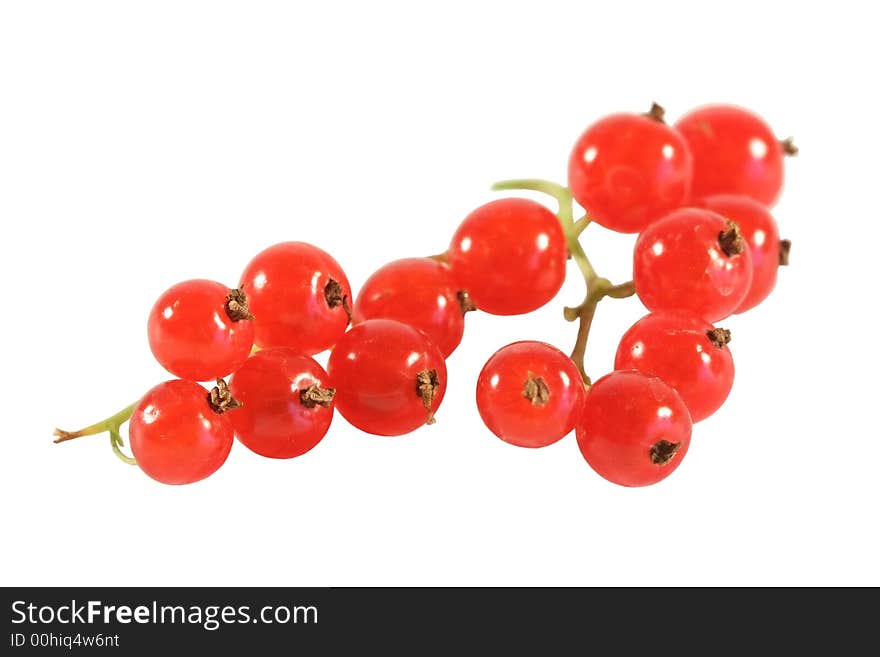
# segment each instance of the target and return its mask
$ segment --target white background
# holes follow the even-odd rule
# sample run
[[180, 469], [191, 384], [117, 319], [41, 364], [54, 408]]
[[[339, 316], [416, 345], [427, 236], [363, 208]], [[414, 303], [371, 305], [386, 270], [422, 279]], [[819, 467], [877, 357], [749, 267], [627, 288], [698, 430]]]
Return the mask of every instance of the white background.
[[[177, 2], [4, 2], [0, 8], [0, 212], [4, 293], [0, 475], [0, 584], [26, 585], [880, 585], [877, 504], [880, 500], [876, 309], [878, 107], [873, 69], [880, 58], [873, 22], [856, 1], [813, 10], [807, 3], [583, 2], [349, 3]], [[643, 111], [656, 99], [673, 118], [706, 101], [732, 101], [759, 111], [783, 137], [795, 135], [802, 156], [787, 162], [787, 187], [775, 213], [794, 250], [771, 300], [745, 316], [730, 318], [738, 379], [724, 409], [696, 426], [690, 453], [674, 475], [652, 488], [626, 489], [604, 482], [581, 458], [573, 435], [542, 451], [513, 448], [493, 437], [481, 424], [473, 398], [477, 372], [495, 349], [516, 339], [542, 339], [568, 350], [576, 328], [561, 320], [561, 306], [579, 301], [583, 286], [575, 269], [555, 301], [532, 315], [510, 318], [470, 315], [464, 343], [449, 361], [450, 389], [434, 426], [394, 439], [362, 435], [337, 416], [329, 435], [313, 452], [291, 461], [264, 460], [236, 444], [225, 466], [207, 481], [187, 487], [164, 487], [114, 458], [104, 437], [53, 446], [53, 427], [76, 428], [111, 414], [168, 376], [150, 358], [145, 317], [156, 296], [178, 280], [206, 276], [234, 285], [250, 256], [274, 242], [293, 239], [320, 244], [341, 262], [355, 287], [387, 260], [442, 251], [461, 217], [492, 197], [490, 182], [519, 175], [564, 179], [568, 150], [586, 124], [613, 110]], [[610, 369], [617, 339], [645, 311], [632, 299], [602, 303], [589, 349], [589, 369], [598, 375]], [[599, 272], [617, 281], [629, 278], [631, 238], [596, 227], [584, 236]]]

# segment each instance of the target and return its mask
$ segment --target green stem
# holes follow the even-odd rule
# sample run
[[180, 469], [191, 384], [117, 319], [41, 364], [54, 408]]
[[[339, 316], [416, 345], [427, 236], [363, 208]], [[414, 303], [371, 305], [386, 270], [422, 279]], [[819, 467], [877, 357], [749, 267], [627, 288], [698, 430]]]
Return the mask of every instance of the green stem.
[[551, 181], [539, 179], [512, 179], [494, 183], [491, 188], [494, 191], [514, 190], [519, 191], [534, 191], [546, 194], [556, 199], [559, 204], [559, 219], [565, 230], [568, 224], [574, 224], [573, 213], [572, 196], [568, 188]]
[[624, 298], [631, 296], [635, 293], [632, 281], [616, 285], [596, 273], [580, 242], [580, 236], [590, 223], [590, 218], [586, 215], [575, 221], [573, 211], [573, 200], [569, 189], [551, 181], [536, 179], [516, 179], [498, 182], [492, 186], [492, 190], [524, 190], [542, 192], [552, 197], [558, 202], [559, 208], [557, 215], [565, 236], [568, 250], [583, 276], [586, 290], [584, 299], [579, 306], [563, 308], [566, 321], [579, 321], [578, 331], [571, 357], [578, 368], [586, 385], [590, 385], [591, 381], [586, 372], [585, 365], [586, 346], [598, 303], [605, 297]]
[[590, 303], [585, 302], [579, 309], [577, 316], [579, 320], [578, 331], [574, 347], [571, 354], [571, 358], [577, 367], [586, 386], [591, 386], [591, 380], [586, 371], [584, 362], [587, 342], [597, 306], [597, 300]]
[[116, 429], [110, 429], [109, 431], [111, 446], [114, 453], [120, 460], [129, 465], [136, 465], [137, 463], [135, 459], [125, 454], [120, 448], [124, 446], [124, 442], [118, 430]]
[[55, 443], [60, 443], [77, 438], [108, 432], [110, 436], [110, 442], [112, 450], [123, 462], [134, 465], [136, 461], [122, 452], [120, 448], [125, 445], [120, 433], [120, 426], [129, 420], [137, 403], [134, 403], [105, 419], [77, 431], [66, 431], [59, 429], [54, 430]]
[[605, 295], [612, 298], [619, 299], [631, 297], [635, 294], [635, 290], [633, 281], [627, 281], [629, 282], [611, 286], [606, 290]]
[[587, 227], [591, 222], [591, 218], [587, 214], [575, 221], [574, 228], [575, 233], [579, 236]]

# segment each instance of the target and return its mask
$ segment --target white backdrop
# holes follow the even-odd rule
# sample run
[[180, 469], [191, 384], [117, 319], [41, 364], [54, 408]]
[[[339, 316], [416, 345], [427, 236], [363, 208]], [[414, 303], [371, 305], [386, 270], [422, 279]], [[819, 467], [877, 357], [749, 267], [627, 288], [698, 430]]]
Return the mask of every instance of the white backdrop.
[[[16, 585], [880, 585], [876, 316], [878, 106], [872, 70], [880, 57], [872, 23], [859, 2], [837, 2], [831, 11], [786, 3], [624, 2], [360, 3], [176, 2], [7, 2], [0, 5], [0, 213], [3, 229], [2, 279], [6, 286], [3, 328], [0, 584]], [[727, 405], [696, 428], [690, 453], [672, 477], [653, 487], [629, 490], [606, 483], [582, 461], [573, 435], [542, 451], [504, 445], [482, 426], [473, 400], [477, 372], [495, 349], [514, 340], [535, 338], [569, 349], [576, 327], [561, 320], [561, 306], [580, 301], [582, 284], [575, 268], [556, 300], [535, 314], [510, 319], [470, 314], [464, 343], [449, 361], [450, 388], [434, 426], [391, 440], [361, 434], [337, 416], [328, 436], [313, 452], [292, 461], [263, 460], [236, 443], [226, 465], [209, 480], [187, 487], [164, 487], [114, 458], [104, 437], [53, 446], [53, 427], [75, 428], [109, 415], [167, 376], [149, 355], [145, 317], [156, 296], [179, 279], [207, 277], [234, 284], [250, 256], [274, 242], [293, 239], [317, 243], [338, 258], [356, 288], [386, 260], [443, 251], [460, 218], [492, 196], [492, 181], [526, 175], [563, 180], [569, 148], [586, 124], [610, 111], [643, 111], [656, 99], [672, 119], [706, 101], [732, 101], [761, 112], [782, 137], [794, 134], [802, 155], [788, 162], [786, 190], [776, 212], [784, 236], [793, 240], [792, 260], [771, 299], [749, 314], [728, 320], [738, 377]], [[616, 341], [644, 309], [634, 299], [602, 303], [587, 356], [594, 375], [611, 368]], [[629, 278], [631, 239], [593, 226], [584, 238], [599, 271], [617, 281]]]

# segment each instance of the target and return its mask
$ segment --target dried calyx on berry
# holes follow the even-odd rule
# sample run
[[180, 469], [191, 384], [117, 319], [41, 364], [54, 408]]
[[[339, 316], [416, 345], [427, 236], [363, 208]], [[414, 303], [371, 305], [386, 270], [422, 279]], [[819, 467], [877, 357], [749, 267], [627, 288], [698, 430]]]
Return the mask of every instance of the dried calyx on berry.
[[324, 296], [328, 307], [332, 309], [341, 306], [348, 316], [350, 322], [352, 314], [348, 295], [344, 291], [340, 283], [334, 279], [330, 278], [324, 288]]
[[788, 266], [789, 264], [791, 245], [791, 241], [787, 239], [782, 239], [779, 243], [779, 266]]
[[228, 316], [234, 321], [253, 320], [254, 316], [250, 312], [248, 308], [246, 295], [242, 287], [230, 289], [226, 298], [225, 310]]
[[456, 296], [463, 315], [467, 313], [478, 309], [477, 305], [472, 300], [467, 290], [464, 289], [457, 291]]
[[217, 378], [215, 387], [211, 389], [208, 395], [208, 400], [209, 404], [214, 412], [221, 413], [243, 406], [240, 402], [233, 397], [225, 380]]
[[650, 451], [651, 462], [656, 465], [665, 465], [672, 459], [679, 450], [681, 446], [681, 442], [673, 442], [663, 439], [652, 445]]
[[335, 388], [322, 388], [316, 384], [312, 384], [307, 388], [300, 390], [300, 400], [302, 404], [308, 408], [313, 408], [317, 406], [321, 406], [327, 408], [331, 406], [336, 392]]
[[434, 417], [432, 408], [434, 397], [439, 387], [439, 376], [437, 371], [432, 369], [419, 372], [417, 376], [417, 383], [416, 388], [418, 396], [422, 401], [427, 412], [426, 424], [434, 424], [436, 421]]
[[718, 239], [721, 250], [728, 256], [738, 255], [744, 251], [746, 247], [746, 243], [744, 239], [741, 231], [737, 223], [732, 221], [728, 221], [726, 230], [720, 232]]
[[722, 328], [714, 328], [707, 331], [707, 336], [712, 344], [717, 348], [721, 348], [727, 345], [731, 339], [731, 333], [729, 330]]
[[660, 123], [665, 123], [665, 111], [664, 107], [659, 104], [653, 101], [652, 104], [648, 112], [645, 113], [644, 116]]
[[550, 396], [550, 391], [543, 378], [537, 377], [530, 371], [528, 377], [523, 387], [523, 396], [530, 401], [532, 405], [538, 406], [546, 404], [549, 400]]

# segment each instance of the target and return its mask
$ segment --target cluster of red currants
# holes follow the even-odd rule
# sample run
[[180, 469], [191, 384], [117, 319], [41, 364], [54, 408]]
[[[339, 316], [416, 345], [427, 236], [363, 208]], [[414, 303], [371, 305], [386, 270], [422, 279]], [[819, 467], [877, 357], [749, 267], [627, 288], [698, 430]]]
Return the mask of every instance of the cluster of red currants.
[[[777, 199], [783, 185], [783, 155], [796, 152], [790, 140], [779, 142], [762, 119], [740, 107], [720, 105], [697, 108], [673, 126], [665, 124], [662, 108], [655, 105], [648, 114], [613, 114], [594, 123], [579, 137], [569, 158], [568, 187], [532, 178], [498, 183], [494, 189], [543, 191], [559, 202], [558, 214], [536, 201], [514, 197], [492, 201], [474, 210], [459, 225], [446, 252], [438, 256], [397, 260], [374, 272], [354, 299], [344, 271], [327, 252], [301, 241], [271, 246], [251, 259], [235, 289], [210, 280], [189, 280], [171, 287], [155, 302], [148, 320], [149, 345], [158, 362], [177, 378], [154, 386], [135, 404], [79, 432], [56, 431], [57, 442], [108, 431], [115, 452], [160, 482], [183, 485], [208, 477], [225, 462], [235, 438], [255, 453], [274, 458], [293, 458], [310, 450], [326, 435], [336, 408], [350, 424], [370, 434], [403, 435], [432, 422], [447, 387], [445, 360], [461, 342], [466, 312], [476, 309], [501, 316], [528, 313], [551, 301], [564, 283], [568, 258], [575, 261], [587, 284], [583, 303], [565, 310], [565, 318], [580, 325], [571, 357], [544, 342], [522, 341], [501, 348], [485, 363], [476, 385], [476, 404], [487, 427], [505, 442], [531, 448], [550, 445], [574, 430], [583, 457], [602, 477], [625, 486], [642, 486], [662, 480], [678, 466], [688, 450], [693, 423], [712, 415], [727, 398], [735, 376], [727, 331], [712, 324], [758, 305], [774, 289], [778, 266], [787, 262], [789, 243], [781, 239], [769, 209]], [[624, 334], [615, 357], [615, 370], [592, 383], [584, 368], [585, 346], [599, 300], [636, 295], [650, 312]], [[579, 239], [591, 221], [620, 233], [639, 233], [634, 251], [633, 280], [616, 285], [595, 273]], [[122, 453], [121, 425], [127, 420], [133, 460]], [[313, 356], [330, 349], [326, 371]], [[587, 214], [575, 220], [574, 200]], [[198, 382], [216, 381], [210, 392]]]

